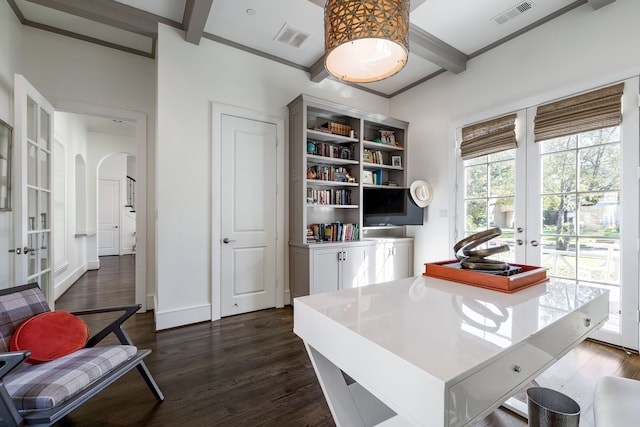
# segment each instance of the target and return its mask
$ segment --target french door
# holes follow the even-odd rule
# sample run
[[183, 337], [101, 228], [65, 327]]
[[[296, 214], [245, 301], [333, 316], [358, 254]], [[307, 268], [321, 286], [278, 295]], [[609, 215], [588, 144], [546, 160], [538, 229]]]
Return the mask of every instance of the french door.
[[516, 129], [518, 148], [459, 162], [458, 205], [455, 241], [471, 233], [492, 227], [500, 227], [503, 234], [490, 245], [508, 244], [510, 251], [496, 256], [506, 261], [547, 267], [547, 276], [564, 281], [608, 289], [610, 293], [610, 320], [592, 338], [638, 350], [639, 335], [638, 324], [638, 188], [639, 155], [638, 78], [626, 80], [623, 98], [623, 121], [621, 125], [534, 143], [533, 128], [536, 106], [517, 112]]
[[54, 302], [51, 243], [52, 231], [52, 158], [53, 124], [54, 110], [51, 105], [22, 75], [16, 74], [14, 82], [15, 120], [15, 150], [14, 225], [15, 285], [37, 282], [45, 295], [52, 309]]

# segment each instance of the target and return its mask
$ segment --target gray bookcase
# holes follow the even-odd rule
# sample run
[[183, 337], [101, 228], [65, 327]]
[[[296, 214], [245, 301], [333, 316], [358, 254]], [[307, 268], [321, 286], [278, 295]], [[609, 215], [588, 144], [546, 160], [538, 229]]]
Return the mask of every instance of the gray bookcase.
[[[392, 244], [395, 238], [404, 246], [411, 244], [411, 250], [402, 251], [412, 255], [413, 240], [405, 238], [405, 227], [386, 227], [364, 228], [362, 205], [363, 188], [408, 187], [406, 170], [408, 123], [378, 114], [363, 111], [307, 95], [300, 95], [289, 104], [289, 228], [291, 293], [293, 297], [324, 291], [366, 285], [380, 280], [375, 271], [380, 238], [384, 238], [387, 245]], [[364, 266], [356, 276], [352, 272], [354, 262]], [[324, 271], [326, 276], [321, 283], [317, 283]], [[413, 259], [407, 259], [406, 264], [411, 265]]]

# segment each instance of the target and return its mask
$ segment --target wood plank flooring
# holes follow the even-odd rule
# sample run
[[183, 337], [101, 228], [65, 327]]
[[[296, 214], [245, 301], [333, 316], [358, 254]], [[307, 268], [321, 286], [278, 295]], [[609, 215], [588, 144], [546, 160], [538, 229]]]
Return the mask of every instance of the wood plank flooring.
[[[152, 349], [153, 353], [146, 359], [148, 367], [165, 395], [165, 401], [158, 404], [137, 372], [131, 372], [59, 422], [55, 426], [335, 426], [301, 340], [293, 334], [293, 315], [291, 306], [229, 317], [216, 322], [208, 322], [155, 333], [152, 312], [137, 314], [126, 323], [127, 330], [138, 347]], [[580, 403], [582, 409], [581, 426], [593, 425], [592, 404], [593, 389], [598, 378], [605, 375], [616, 375], [640, 379], [640, 356], [588, 340], [566, 356], [539, 378], [541, 386], [553, 388], [570, 396]], [[101, 269], [84, 274], [56, 303], [56, 309], [72, 311], [77, 309], [129, 304], [134, 302], [134, 256], [101, 257]], [[498, 409], [473, 426], [480, 427], [520, 427], [528, 425], [525, 420], [503, 409]], [[107, 316], [87, 322], [92, 329], [107, 320]]]

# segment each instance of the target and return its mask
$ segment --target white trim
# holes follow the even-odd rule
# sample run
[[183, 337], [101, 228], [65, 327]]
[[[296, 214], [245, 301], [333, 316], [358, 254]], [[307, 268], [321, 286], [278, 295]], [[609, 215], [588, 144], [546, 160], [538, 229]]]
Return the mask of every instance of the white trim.
[[85, 264], [80, 266], [56, 285], [54, 289], [55, 299], [57, 299], [61, 296], [88, 270], [88, 266], [89, 265]]
[[[276, 128], [277, 147], [276, 152], [277, 163], [282, 165], [282, 167], [275, 166], [277, 191], [276, 200], [276, 295], [275, 306], [279, 308], [284, 306], [285, 300], [285, 276], [284, 263], [286, 241], [284, 227], [286, 214], [285, 193], [285, 129], [283, 118], [268, 115], [263, 113], [229, 105], [213, 102], [212, 107], [212, 155], [211, 159], [212, 171], [221, 170], [221, 124], [223, 115], [229, 115], [274, 124]], [[212, 174], [211, 207], [211, 283], [211, 321], [221, 319], [221, 281], [220, 277], [221, 265], [221, 235], [220, 230], [221, 212], [220, 203], [215, 203], [221, 199], [221, 180]]]
[[[86, 114], [109, 118], [130, 120], [136, 122], [136, 164], [138, 183], [136, 195], [136, 239], [137, 237], [135, 276], [135, 303], [142, 306], [141, 311], [147, 311], [147, 291], [148, 287], [147, 280], [147, 181], [147, 117], [145, 113], [73, 101], [57, 99], [52, 99], [51, 102], [57, 111]], [[99, 269], [99, 260], [88, 261], [89, 269]], [[94, 234], [90, 230], [88, 234]], [[155, 288], [155, 284], [151, 287]]]
[[210, 320], [211, 312], [211, 304], [204, 304], [202, 305], [194, 306], [168, 311], [156, 312], [156, 331], [202, 322]]

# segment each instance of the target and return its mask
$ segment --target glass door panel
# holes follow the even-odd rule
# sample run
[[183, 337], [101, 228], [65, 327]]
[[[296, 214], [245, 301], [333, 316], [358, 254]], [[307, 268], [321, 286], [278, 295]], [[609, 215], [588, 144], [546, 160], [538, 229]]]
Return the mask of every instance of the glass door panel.
[[15, 281], [19, 284], [35, 282], [39, 284], [52, 308], [54, 304], [51, 275], [51, 200], [51, 164], [52, 160], [51, 145], [53, 130], [53, 108], [22, 75], [15, 75], [15, 96], [16, 126], [15, 130], [16, 156], [19, 171], [16, 175], [15, 245], [21, 248], [21, 253], [15, 252]]

